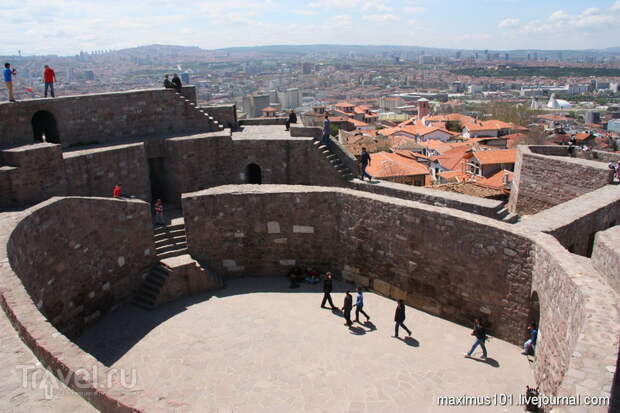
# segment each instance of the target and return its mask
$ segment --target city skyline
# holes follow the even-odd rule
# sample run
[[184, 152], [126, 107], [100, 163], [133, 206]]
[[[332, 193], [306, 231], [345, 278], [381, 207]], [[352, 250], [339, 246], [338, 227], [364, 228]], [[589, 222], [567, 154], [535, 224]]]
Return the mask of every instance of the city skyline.
[[601, 49], [620, 46], [620, 0], [593, 0], [584, 5], [582, 1], [547, 1], [543, 4], [529, 0], [482, 0], [473, 5], [461, 0], [447, 0], [439, 6], [427, 0], [308, 0], [304, 1], [272, 0], [257, 2], [246, 0], [231, 0], [227, 2], [199, 1], [186, 6], [159, 0], [147, 0], [135, 5], [113, 0], [103, 4], [91, 1], [61, 0], [9, 0], [0, 4], [0, 9], [6, 17], [0, 33], [4, 40], [0, 50], [0, 55], [39, 55], [44, 54], [73, 55], [82, 50], [118, 49], [150, 44], [172, 44], [214, 49], [233, 47], [268, 45], [340, 44], [417, 46], [438, 48], [511, 50], [515, 49], [566, 50]]

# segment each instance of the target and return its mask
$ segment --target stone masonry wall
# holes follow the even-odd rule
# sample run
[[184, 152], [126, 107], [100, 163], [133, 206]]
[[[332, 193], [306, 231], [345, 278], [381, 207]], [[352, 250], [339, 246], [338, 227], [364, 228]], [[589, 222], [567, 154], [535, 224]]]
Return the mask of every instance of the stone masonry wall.
[[[620, 294], [620, 225], [617, 225], [605, 231], [597, 232], [592, 257], [592, 263], [599, 273], [606, 277], [606, 280], [615, 291]], [[620, 220], [616, 222], [620, 223]]]
[[151, 201], [149, 172], [143, 143], [124, 145], [87, 150], [68, 152], [64, 153], [64, 162], [67, 184], [66, 195], [112, 197], [112, 188], [118, 183], [122, 184], [123, 191], [126, 195], [147, 201]]
[[33, 115], [39, 111], [49, 111], [56, 120], [61, 144], [65, 147], [78, 144], [93, 143], [107, 143], [142, 137], [207, 132], [215, 129], [207, 117], [195, 108], [195, 90], [192, 86], [183, 89], [190, 99], [184, 100], [172, 89], [156, 89], [122, 92], [115, 92], [87, 95], [60, 97], [53, 99], [39, 99], [22, 101], [18, 105], [10, 104], [0, 104], [0, 147], [31, 144], [35, 140], [31, 123]]
[[612, 182], [612, 172], [605, 163], [574, 158], [555, 156], [548, 156], [534, 153], [526, 146], [519, 147], [509, 204], [510, 211], [523, 215], [535, 214], [543, 210], [570, 200], [606, 185]]
[[[534, 266], [532, 274], [532, 290], [539, 297], [540, 307], [539, 333], [534, 370], [535, 377], [544, 394], [566, 396], [573, 395], [610, 396], [618, 353], [620, 334], [620, 319], [615, 295], [609, 286], [590, 264], [590, 260], [571, 255], [549, 235], [538, 233], [534, 256]], [[563, 412], [608, 412], [608, 407], [594, 407], [581, 406], [573, 408], [557, 409]]]
[[526, 227], [534, 231], [541, 231], [553, 235], [568, 251], [587, 257], [592, 251], [595, 234], [612, 226], [620, 224], [620, 191], [618, 187], [613, 185], [608, 185], [569, 201], [541, 212], [522, 221], [517, 226]]
[[232, 104], [233, 105], [223, 105], [205, 106], [200, 108], [204, 110], [211, 116], [217, 120], [225, 128], [234, 130], [238, 127], [239, 123], [237, 117], [237, 110], [236, 105]]
[[11, 266], [19, 277], [34, 303], [48, 320], [61, 332], [70, 336], [75, 335], [111, 308], [128, 297], [142, 282], [141, 276], [155, 261], [150, 211], [148, 205], [141, 201], [131, 201], [96, 198], [53, 198], [24, 212], [25, 217], [12, 233], [7, 246]]
[[406, 299], [407, 303], [428, 312], [468, 325], [478, 316], [486, 318], [494, 335], [513, 342], [519, 342], [527, 321], [530, 285], [529, 264], [530, 243], [525, 237], [509, 232], [509, 225], [463, 213], [346, 189], [260, 185], [256, 186], [229, 186], [183, 195], [183, 207], [190, 254], [223, 276], [240, 275], [285, 275], [293, 265], [309, 266], [342, 271], [343, 276], [390, 296]]

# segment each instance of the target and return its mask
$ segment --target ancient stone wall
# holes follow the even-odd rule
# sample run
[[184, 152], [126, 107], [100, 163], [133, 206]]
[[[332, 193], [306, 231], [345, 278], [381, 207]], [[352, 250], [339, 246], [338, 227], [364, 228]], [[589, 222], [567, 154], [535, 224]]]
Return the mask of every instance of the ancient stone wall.
[[24, 212], [24, 219], [19, 223], [9, 239], [7, 249], [11, 267], [18, 276], [35, 304], [43, 314], [60, 332], [72, 336], [100, 317], [104, 313], [129, 296], [142, 280], [141, 276], [155, 261], [151, 217], [148, 205], [141, 201], [134, 201], [93, 198], [53, 198]]
[[149, 171], [143, 143], [138, 144], [122, 145], [70, 152], [64, 152], [64, 166], [67, 184], [66, 195], [111, 197], [113, 187], [117, 184], [121, 184], [124, 194], [129, 197], [133, 197], [151, 202]]
[[239, 120], [240, 125], [244, 125], [248, 126], [255, 125], [284, 125], [288, 119], [288, 117], [267, 117], [263, 118], [262, 117], [258, 118], [248, 118]]
[[52, 196], [65, 194], [67, 184], [60, 145], [44, 143], [38, 143], [5, 150], [0, 152], [1, 162], [8, 166], [0, 170], [0, 180], [5, 190], [0, 195], [0, 204], [4, 207], [11, 207], [21, 205], [30, 205], [45, 200]]
[[199, 107], [204, 110], [211, 116], [217, 120], [225, 128], [235, 130], [239, 125], [237, 117], [237, 110], [236, 105], [232, 104], [233, 105], [218, 105]]
[[393, 297], [404, 298], [410, 305], [457, 322], [469, 325], [476, 316], [485, 317], [494, 335], [518, 343], [526, 323], [530, 287], [529, 272], [529, 240], [508, 231], [509, 225], [472, 215], [351, 190], [310, 187], [264, 186], [228, 186], [184, 195], [183, 204], [189, 253], [221, 275], [284, 275], [295, 265], [308, 266], [341, 271], [344, 277]]
[[[620, 225], [617, 225], [605, 231], [597, 232], [592, 257], [592, 263], [599, 273], [603, 275], [612, 288], [618, 293], [620, 293]], [[616, 223], [620, 223], [619, 219]]]
[[591, 256], [596, 233], [615, 225], [620, 224], [620, 191], [618, 187], [613, 185], [606, 186], [541, 212], [524, 220], [517, 225], [521, 227], [526, 227], [533, 231], [541, 231], [552, 235], [570, 252], [584, 256]]
[[34, 134], [31, 122], [35, 114], [40, 111], [49, 112], [55, 118], [60, 142], [64, 147], [89, 143], [108, 143], [143, 137], [206, 132], [217, 129], [211, 120], [195, 108], [195, 87], [189, 86], [183, 91], [189, 98], [178, 95], [173, 89], [156, 89], [122, 92], [116, 92], [21, 101], [18, 105], [0, 103], [0, 147], [29, 144], [34, 142]]
[[[519, 146], [509, 203], [510, 211], [523, 215], [535, 214], [543, 210], [570, 200], [608, 184], [612, 182], [612, 172], [605, 163], [582, 159], [559, 156], [551, 156], [535, 153], [526, 146]], [[561, 146], [547, 150], [557, 151], [564, 150]], [[537, 152], [544, 151], [543, 147], [534, 147]]]
[[[539, 333], [535, 363], [535, 377], [543, 392], [548, 395], [575, 395], [610, 396], [618, 352], [620, 333], [620, 320], [615, 295], [608, 285], [591, 265], [590, 260], [571, 255], [549, 235], [538, 233], [534, 255], [532, 277], [532, 291], [539, 299], [540, 310]], [[585, 408], [581, 406], [576, 411], [604, 412], [606, 408]]]

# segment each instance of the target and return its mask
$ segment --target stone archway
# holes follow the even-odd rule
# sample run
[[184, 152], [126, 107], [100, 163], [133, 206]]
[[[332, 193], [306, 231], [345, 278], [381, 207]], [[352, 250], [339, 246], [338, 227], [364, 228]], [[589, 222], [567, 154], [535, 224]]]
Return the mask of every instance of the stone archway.
[[34, 141], [39, 142], [60, 143], [60, 140], [57, 123], [56, 119], [52, 113], [48, 111], [42, 110], [35, 113], [32, 118], [31, 122], [33, 130]]
[[257, 164], [251, 163], [246, 166], [245, 175], [245, 177], [246, 183], [251, 184], [261, 184], [262, 182], [262, 176], [261, 169]]

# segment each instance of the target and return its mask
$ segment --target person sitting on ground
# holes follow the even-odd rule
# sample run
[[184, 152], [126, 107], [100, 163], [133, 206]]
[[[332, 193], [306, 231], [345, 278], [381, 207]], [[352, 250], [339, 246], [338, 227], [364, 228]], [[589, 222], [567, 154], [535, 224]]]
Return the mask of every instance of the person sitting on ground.
[[288, 276], [291, 282], [289, 288], [299, 288], [298, 280], [303, 280], [303, 271], [298, 267], [293, 267], [289, 272]]
[[122, 196], [122, 189], [121, 184], [117, 184], [113, 189], [113, 197], [117, 198], [121, 198]]
[[172, 81], [173, 87], [179, 92], [181, 92], [182, 84], [181, 80], [176, 73], [173, 76]]
[[165, 78], [163, 84], [165, 88], [173, 88], [175, 87], [173, 83], [170, 81], [168, 73], [167, 75], [166, 73]]
[[314, 268], [308, 267], [306, 276], [304, 280], [310, 284], [316, 284], [320, 282], [320, 278], [318, 272], [313, 269]]
[[528, 355], [533, 354], [533, 349], [536, 344], [537, 338], [537, 332], [536, 325], [535, 323], [531, 323], [528, 327], [528, 329], [529, 339], [525, 342], [523, 347], [524, 349], [525, 350], [521, 353], [524, 355]]

